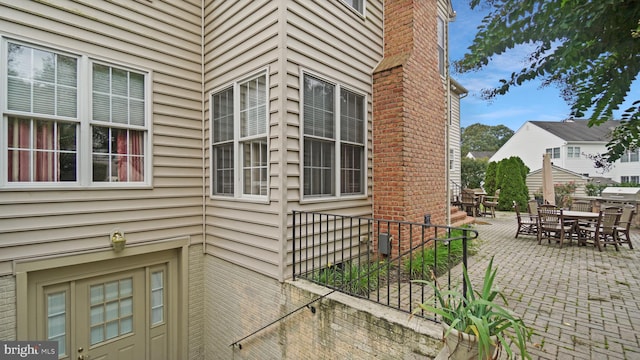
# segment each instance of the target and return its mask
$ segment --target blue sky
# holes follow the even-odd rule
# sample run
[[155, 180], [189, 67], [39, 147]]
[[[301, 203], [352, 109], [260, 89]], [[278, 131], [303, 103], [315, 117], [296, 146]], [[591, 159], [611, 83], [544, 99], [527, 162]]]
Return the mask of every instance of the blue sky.
[[[452, 77], [468, 90], [469, 94], [461, 102], [461, 126], [466, 127], [476, 123], [480, 123], [493, 126], [498, 125], [505, 125], [516, 132], [524, 122], [531, 120], [544, 121], [560, 121], [567, 118], [570, 113], [570, 108], [560, 96], [560, 90], [554, 86], [540, 88], [541, 82], [536, 80], [530, 81], [518, 87], [512, 88], [506, 95], [498, 96], [490, 102], [480, 98], [480, 91], [484, 88], [491, 88], [498, 84], [498, 79], [507, 79], [512, 72], [520, 70], [523, 66], [523, 61], [528, 53], [528, 49], [523, 47], [514, 49], [496, 58], [486, 67], [480, 71], [463, 74], [452, 73]], [[452, 0], [452, 5], [457, 14], [456, 20], [449, 24], [449, 42], [450, 60], [453, 61], [461, 58], [471, 44], [480, 23], [486, 12], [476, 9], [472, 11], [468, 6], [468, 0]], [[640, 99], [640, 86], [636, 80], [628, 99]], [[633, 101], [629, 100], [619, 108], [624, 109], [628, 108]]]

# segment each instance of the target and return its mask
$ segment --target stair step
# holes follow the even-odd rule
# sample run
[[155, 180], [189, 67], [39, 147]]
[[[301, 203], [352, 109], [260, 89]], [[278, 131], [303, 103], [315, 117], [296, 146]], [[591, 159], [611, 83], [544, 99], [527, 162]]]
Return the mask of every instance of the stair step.
[[466, 212], [461, 210], [460, 209], [456, 207], [452, 207], [451, 209], [451, 213], [450, 218], [451, 226], [456, 227], [460, 227], [464, 225], [471, 224], [475, 223], [476, 219], [471, 216], [468, 216]]

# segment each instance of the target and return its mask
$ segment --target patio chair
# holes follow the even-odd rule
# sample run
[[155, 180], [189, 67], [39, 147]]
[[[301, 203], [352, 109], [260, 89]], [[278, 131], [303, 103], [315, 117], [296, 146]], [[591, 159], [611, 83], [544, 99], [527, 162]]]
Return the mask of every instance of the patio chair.
[[498, 204], [499, 199], [500, 189], [497, 189], [494, 194], [494, 196], [484, 196], [482, 199], [482, 204], [484, 208], [484, 214], [487, 215], [491, 215], [493, 219], [494, 217], [495, 219], [495, 210]]
[[[592, 212], [592, 206], [590, 201], [578, 200], [577, 201], [573, 201], [570, 206], [570, 210], [573, 211], [588, 212]], [[591, 224], [587, 221], [575, 221], [574, 219], [574, 226], [577, 230], [580, 226], [590, 226]], [[578, 237], [580, 236], [577, 231], [574, 235]]]
[[607, 208], [599, 212], [599, 216], [594, 226], [580, 226], [579, 229], [580, 235], [579, 244], [593, 243], [595, 247], [597, 247], [599, 251], [608, 244], [613, 244], [616, 250], [619, 251], [618, 244], [618, 233], [616, 227], [619, 226], [620, 213], [617, 208]]
[[630, 249], [633, 249], [633, 247], [630, 236], [630, 229], [635, 212], [635, 207], [632, 205], [626, 205], [622, 210], [620, 217], [618, 226], [616, 228], [618, 240], [620, 244], [627, 243]]
[[478, 215], [480, 202], [476, 195], [474, 191], [470, 189], [462, 189], [461, 194], [460, 201], [462, 209], [467, 212], [468, 215], [475, 217]]
[[563, 210], [554, 205], [544, 204], [538, 207], [538, 243], [541, 244], [543, 237], [547, 239], [550, 244], [552, 238], [559, 242], [561, 249], [565, 240], [566, 239], [571, 240], [571, 236], [567, 237], [566, 235], [571, 233], [573, 227], [573, 223], [567, 223], [564, 219], [563, 214]]
[[587, 201], [582, 201], [578, 200], [571, 203], [570, 210], [574, 211], [591, 212], [592, 212], [592, 207], [591, 202]]
[[527, 204], [529, 216], [532, 219], [537, 221], [538, 215], [538, 204], [537, 200], [533, 199], [534, 200], [529, 200]]
[[523, 215], [520, 213], [518, 204], [513, 200], [513, 209], [515, 210], [517, 219], [517, 230], [515, 236], [517, 239], [519, 234], [528, 235], [537, 235], [538, 231], [537, 227], [538, 225], [537, 218], [533, 219], [527, 215]]

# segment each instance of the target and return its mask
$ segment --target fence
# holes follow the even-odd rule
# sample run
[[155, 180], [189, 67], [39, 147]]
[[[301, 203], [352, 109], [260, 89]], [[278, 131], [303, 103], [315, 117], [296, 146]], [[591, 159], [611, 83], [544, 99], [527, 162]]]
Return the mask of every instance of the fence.
[[438, 286], [448, 288], [459, 285], [466, 296], [466, 287], [458, 262], [467, 266], [468, 242], [478, 236], [475, 230], [430, 224], [428, 214], [423, 223], [375, 219], [313, 212], [293, 211], [293, 279], [302, 278], [350, 295], [362, 298], [409, 313], [420, 303], [427, 301], [433, 293], [432, 287], [411, 281], [418, 279], [437, 282]]

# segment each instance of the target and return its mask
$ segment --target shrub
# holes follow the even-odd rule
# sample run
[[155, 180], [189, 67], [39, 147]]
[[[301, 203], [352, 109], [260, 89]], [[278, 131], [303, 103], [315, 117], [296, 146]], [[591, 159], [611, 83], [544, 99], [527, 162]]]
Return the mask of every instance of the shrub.
[[530, 170], [519, 157], [511, 157], [502, 160], [497, 164], [496, 179], [496, 187], [501, 190], [497, 208], [498, 210], [511, 211], [514, 200], [520, 208], [526, 208], [527, 202], [529, 198], [528, 189], [526, 185], [526, 176]]
[[[412, 258], [408, 258], [404, 260], [404, 271], [410, 275], [411, 279], [430, 279], [432, 272], [437, 276], [444, 274], [451, 268], [462, 261], [463, 247], [463, 241], [461, 239], [450, 241], [447, 246], [440, 240], [437, 247], [430, 247], [416, 253]], [[468, 255], [474, 255], [477, 251], [477, 243], [474, 241], [468, 241]], [[462, 236], [462, 230], [456, 229], [452, 229], [450, 236], [440, 238], [457, 238]]]
[[571, 206], [574, 193], [577, 188], [576, 183], [572, 181], [567, 183], [561, 184], [554, 184], [555, 198], [556, 206], [563, 208], [568, 208]]
[[365, 295], [378, 288], [378, 283], [379, 275], [386, 272], [387, 265], [386, 262], [363, 264], [359, 264], [355, 262], [348, 261], [337, 265], [329, 264], [327, 267], [317, 271], [312, 275], [311, 280], [349, 293], [360, 295]]

